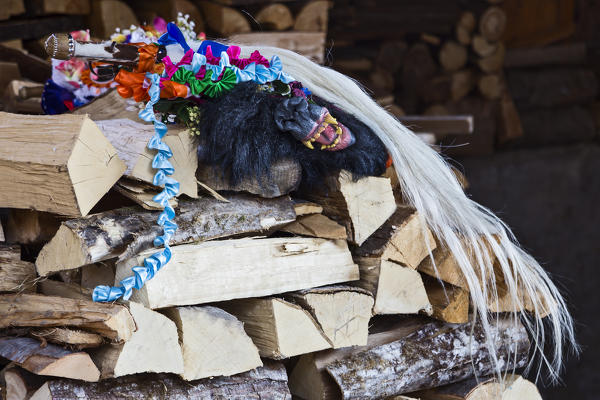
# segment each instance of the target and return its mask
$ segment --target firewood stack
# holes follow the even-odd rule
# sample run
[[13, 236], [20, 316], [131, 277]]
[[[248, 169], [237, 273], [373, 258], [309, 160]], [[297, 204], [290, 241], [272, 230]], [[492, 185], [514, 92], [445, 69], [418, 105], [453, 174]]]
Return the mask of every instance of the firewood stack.
[[[152, 184], [151, 154], [143, 145], [152, 134], [151, 127], [132, 120], [127, 102], [111, 91], [71, 114], [44, 117], [0, 112], [0, 177], [7, 183], [0, 193], [0, 352], [2, 392], [7, 399], [121, 398], [124, 393], [133, 398], [249, 398], [282, 399], [394, 398], [473, 399], [484, 394], [508, 393], [518, 399], [540, 399], [535, 385], [516, 375], [499, 384], [494, 378], [474, 380], [494, 373], [481, 327], [469, 322], [469, 291], [453, 257], [434, 237], [415, 210], [403, 204], [390, 177], [371, 177], [354, 182], [344, 171], [328, 178], [322, 191], [300, 190], [298, 165], [275, 167], [265, 183], [245, 182], [232, 188], [211, 168], [198, 164], [195, 139], [184, 130], [170, 127], [167, 138], [182, 194], [176, 200], [178, 229], [171, 240], [173, 259], [127, 301], [96, 303], [90, 299], [94, 286], [117, 284], [154, 249], [153, 240], [160, 231], [155, 222], [159, 213], [150, 198], [158, 191]], [[524, 327], [516, 328], [502, 317], [493, 326], [499, 361], [510, 371], [526, 365], [530, 343]], [[502, 312], [513, 308], [502, 301], [490, 304], [490, 312]], [[436, 278], [429, 252], [435, 259], [441, 281]]]

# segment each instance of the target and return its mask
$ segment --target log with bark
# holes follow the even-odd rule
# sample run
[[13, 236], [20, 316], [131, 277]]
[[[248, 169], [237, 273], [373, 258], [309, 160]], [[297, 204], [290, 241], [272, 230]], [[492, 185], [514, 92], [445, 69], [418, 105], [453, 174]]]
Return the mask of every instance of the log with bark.
[[35, 292], [36, 284], [36, 278], [35, 267], [33, 263], [14, 258], [15, 257], [5, 258], [0, 253], [0, 292]]
[[404, 64], [402, 68], [401, 77], [402, 94], [400, 100], [400, 106], [408, 113], [413, 114], [417, 113], [419, 104], [418, 93], [423, 84], [436, 73], [438, 67], [432, 56], [431, 52], [427, 44], [422, 42], [418, 42], [409, 48], [406, 54]]
[[301, 8], [297, 11], [293, 28], [296, 31], [319, 32], [326, 32], [328, 25], [328, 17], [330, 5], [329, 1], [317, 0], [313, 1], [307, 2], [301, 6]]
[[86, 15], [90, 13], [90, 0], [35, 0], [28, 2], [28, 12], [37, 16], [38, 15], [69, 14]]
[[88, 383], [69, 380], [53, 380], [46, 383], [32, 396], [32, 400], [56, 400], [69, 398], [82, 397], [91, 400], [104, 400], [108, 398], [120, 398], [125, 392], [130, 398], [149, 399], [178, 400], [183, 398], [193, 400], [201, 400], [209, 398], [227, 398], [273, 400], [291, 400], [291, 395], [287, 386], [287, 375], [283, 364], [270, 362], [254, 370], [231, 377], [219, 377], [212, 379], [205, 379], [193, 382], [186, 382], [168, 375], [137, 375], [102, 381], [98, 383]]
[[24, 0], [11, 0], [3, 4], [3, 8], [0, 8], [0, 20], [4, 20], [8, 19], [12, 16], [21, 14], [25, 12], [25, 7]]
[[[124, 208], [64, 222], [55, 236], [41, 251], [36, 261], [37, 273], [42, 276], [58, 271], [77, 268], [81, 266], [116, 257], [122, 254], [124, 259], [132, 257], [139, 252], [153, 247], [153, 239], [163, 231], [155, 222], [159, 213], [145, 211], [135, 208]], [[274, 199], [261, 199], [240, 194], [228, 196], [230, 201], [226, 203], [210, 198], [202, 198], [195, 200], [180, 200], [177, 214], [174, 220], [178, 228], [171, 240], [171, 244], [182, 244], [250, 233], [257, 233], [290, 223], [296, 218], [291, 201], [287, 196]]]
[[326, 188], [321, 190], [306, 191], [302, 190], [302, 196], [323, 206], [323, 214], [335, 220], [346, 227], [348, 234], [348, 241], [360, 245], [383, 224], [396, 210], [396, 205], [391, 185], [389, 178], [377, 177], [365, 177], [355, 182], [347, 172], [343, 171], [338, 174], [326, 178], [325, 182]]
[[290, 31], [288, 32], [262, 32], [242, 33], [231, 35], [228, 39], [233, 43], [251, 46], [255, 45], [270, 46], [282, 48], [294, 51], [306, 57], [319, 64], [323, 64], [325, 52], [325, 40], [326, 36], [325, 32], [302, 32]]
[[87, 22], [90, 30], [93, 37], [107, 38], [118, 28], [130, 27], [131, 25], [140, 26], [139, 21], [132, 10], [127, 3], [119, 0], [93, 0], [91, 12]]
[[171, 373], [180, 374], [184, 372], [183, 360], [176, 324], [165, 316], [134, 302], [129, 302], [129, 309], [135, 321], [137, 328], [127, 342], [120, 344], [108, 344], [100, 348], [91, 350], [90, 353], [95, 363], [100, 369], [102, 379], [119, 377], [126, 375], [149, 372], [158, 373]]
[[423, 400], [490, 400], [494, 399], [511, 400], [543, 400], [535, 384], [518, 375], [511, 374], [506, 377], [504, 382], [500, 383], [495, 377], [481, 378], [473, 378], [463, 381], [433, 389], [418, 392], [413, 394]]
[[499, 44], [496, 42], [489, 42], [486, 38], [481, 35], [475, 35], [472, 42], [472, 47], [475, 53], [481, 57], [487, 57], [495, 53], [498, 48]]
[[475, 16], [472, 12], [468, 11], [464, 11], [460, 16], [457, 23], [455, 30], [455, 34], [457, 41], [461, 44], [466, 46], [470, 44], [472, 39], [472, 34], [475, 28], [476, 24], [476, 20]]
[[3, 389], [1, 394], [5, 400], [28, 400], [33, 394], [46, 380], [44, 377], [36, 375], [24, 369], [19, 367], [14, 363], [10, 363], [0, 371], [0, 387]]
[[[164, 208], [160, 204], [154, 201], [154, 197], [159, 194], [162, 190], [154, 185], [147, 183], [126, 178], [121, 178], [113, 188], [113, 190], [121, 195], [125, 198], [130, 200], [136, 204], [147, 210], [155, 211], [156, 210], [161, 210]], [[173, 197], [167, 201], [171, 207], [176, 208], [178, 207], [178, 197]]]
[[260, 24], [261, 28], [268, 30], [282, 31], [294, 26], [294, 19], [290, 10], [286, 5], [279, 3], [273, 3], [266, 5], [257, 12], [254, 17], [256, 21]]
[[497, 47], [493, 53], [488, 56], [481, 58], [477, 60], [477, 64], [481, 70], [487, 73], [493, 73], [500, 72], [502, 69], [504, 61], [506, 49], [503, 43], [499, 42]]
[[23, 97], [24, 91], [30, 89], [36, 91], [43, 87], [43, 85], [25, 80], [11, 80], [4, 91], [3, 106], [3, 110], [10, 113], [31, 114], [43, 114], [43, 110], [41, 106], [41, 99], [39, 96], [35, 97]]
[[[199, 304], [232, 299], [262, 296], [336, 283], [358, 280], [358, 268], [353, 262], [345, 240], [332, 241], [314, 238], [270, 238], [268, 239], [237, 239], [182, 245], [171, 247], [172, 258], [169, 264], [145, 284], [143, 288], [133, 292], [132, 300], [140, 302], [153, 309], [171, 306]], [[116, 277], [117, 282], [131, 275], [131, 268], [155, 251], [151, 250], [140, 254], [133, 258], [117, 264]]]
[[478, 88], [483, 97], [490, 100], [495, 100], [500, 98], [505, 90], [504, 83], [504, 78], [499, 74], [488, 74], [480, 77], [478, 81]]
[[506, 28], [507, 22], [507, 17], [503, 9], [497, 6], [492, 6], [483, 12], [479, 19], [479, 32], [489, 41], [496, 41], [500, 40]]
[[241, 12], [234, 8], [229, 7], [210, 1], [202, 0], [197, 3], [199, 6], [205, 19], [207, 26], [214, 32], [222, 37], [226, 37], [236, 33], [250, 32], [251, 28], [250, 24], [246, 18]]
[[12, 114], [1, 112], [0, 117], [0, 158], [1, 162], [0, 177], [3, 181], [12, 182], [0, 194], [0, 206], [16, 208], [29, 208], [72, 216], [85, 216], [118, 179], [125, 170], [125, 165], [117, 156], [116, 150], [104, 136], [98, 127], [88, 117], [67, 115], [53, 116], [37, 116]]
[[136, 328], [134, 320], [126, 307], [116, 304], [95, 303], [90, 300], [78, 300], [60, 297], [31, 294], [21, 294], [17, 295], [0, 295], [0, 328], [17, 327], [54, 327], [67, 326], [80, 328], [97, 333], [111, 340], [119, 342], [129, 340]]
[[228, 376], [251, 370], [263, 365], [259, 356], [258, 350], [244, 330], [243, 324], [232, 315], [218, 308], [211, 306], [193, 306], [191, 307], [177, 307], [164, 310], [164, 314], [174, 321], [178, 329], [184, 366], [183, 373], [179, 374], [187, 381], [216, 376]]
[[475, 87], [476, 83], [475, 74], [472, 69], [464, 69], [457, 71], [452, 74], [450, 92], [451, 90], [451, 101], [456, 102], [468, 95], [471, 90]]
[[468, 53], [466, 47], [454, 41], [447, 41], [440, 50], [439, 55], [439, 61], [442, 67], [447, 71], [456, 71], [462, 68], [466, 65], [467, 61]]
[[52, 344], [47, 344], [43, 347], [41, 342], [32, 338], [20, 337], [2, 337], [0, 340], [0, 356], [8, 359], [23, 368], [38, 375], [53, 376], [81, 380], [91, 382], [98, 381], [100, 374], [98, 370], [87, 353], [81, 352], [73, 352], [66, 350], [59, 346]]
[[53, 328], [35, 329], [31, 329], [29, 333], [31, 336], [45, 341], [62, 345], [68, 347], [69, 349], [80, 350], [86, 348], [93, 348], [98, 347], [104, 343], [104, 339], [101, 335], [81, 330], [61, 327], [51, 327]]

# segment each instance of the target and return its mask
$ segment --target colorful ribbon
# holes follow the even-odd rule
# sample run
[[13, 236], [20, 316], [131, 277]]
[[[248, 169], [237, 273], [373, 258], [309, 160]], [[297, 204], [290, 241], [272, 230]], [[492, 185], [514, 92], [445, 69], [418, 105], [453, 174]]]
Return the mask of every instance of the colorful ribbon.
[[151, 164], [157, 171], [153, 179], [153, 185], [164, 187], [163, 191], [152, 199], [164, 208], [157, 220], [158, 225], [163, 226], [163, 234], [154, 239], [154, 246], [165, 245], [163, 249], [146, 258], [141, 266], [136, 266], [132, 268], [134, 275], [123, 279], [118, 286], [113, 287], [104, 285], [97, 286], [93, 292], [93, 300], [97, 302], [110, 302], [122, 297], [125, 301], [129, 299], [134, 288], [138, 290], [142, 288], [146, 281], [150, 280], [171, 258], [170, 240], [178, 226], [172, 220], [175, 216], [175, 211], [168, 201], [179, 193], [179, 183], [169, 176], [174, 173], [174, 167], [168, 160], [173, 156], [172, 152], [168, 145], [161, 140], [167, 132], [167, 126], [156, 118], [153, 108], [155, 104], [160, 98], [160, 78], [158, 74], [147, 73], [146, 77], [150, 79], [151, 85], [149, 91], [150, 99], [143, 110], [138, 114], [142, 120], [154, 123], [155, 133], [148, 143], [148, 148], [158, 150]]

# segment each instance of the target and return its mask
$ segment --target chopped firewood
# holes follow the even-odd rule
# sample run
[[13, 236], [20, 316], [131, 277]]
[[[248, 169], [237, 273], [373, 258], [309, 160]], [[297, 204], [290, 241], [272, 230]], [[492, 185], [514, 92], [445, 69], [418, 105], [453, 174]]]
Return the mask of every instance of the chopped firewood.
[[385, 260], [391, 260], [411, 268], [416, 269], [421, 261], [432, 251], [436, 248], [436, 243], [431, 232], [426, 225], [415, 209], [407, 206], [398, 206], [396, 212], [359, 247], [355, 249], [354, 254], [361, 257], [375, 257]]
[[206, 23], [210, 29], [220, 36], [225, 37], [235, 33], [250, 32], [251, 30], [250, 24], [244, 15], [239, 11], [233, 8], [224, 6], [210, 1], [202, 0], [197, 3], [200, 7]]
[[501, 96], [498, 107], [499, 107], [498, 118], [498, 130], [497, 137], [500, 144], [516, 138], [523, 136], [523, 128], [518, 110], [515, 105], [510, 91], [505, 87]]
[[323, 212], [323, 207], [315, 203], [303, 200], [295, 199], [292, 201], [294, 202], [293, 207], [297, 217], [301, 216], [313, 214], [319, 214]]
[[323, 206], [323, 214], [335, 220], [346, 227], [349, 242], [361, 245], [396, 211], [396, 204], [391, 186], [390, 179], [381, 177], [366, 177], [354, 182], [347, 173], [343, 171], [338, 175], [326, 179], [327, 189], [319, 192], [315, 191], [302, 193], [303, 197]]
[[499, 6], [493, 6], [486, 9], [479, 19], [479, 30], [484, 37], [489, 41], [496, 41], [500, 40], [506, 28], [507, 18], [506, 14]]
[[47, 327], [66, 326], [82, 328], [99, 334], [114, 341], [127, 341], [135, 329], [135, 322], [126, 307], [116, 304], [95, 303], [90, 300], [78, 300], [59, 297], [33, 294], [20, 294], [18, 295], [0, 295], [0, 328], [15, 327]]
[[501, 71], [503, 66], [506, 49], [503, 43], [499, 41], [497, 49], [490, 55], [482, 58], [477, 61], [477, 63], [481, 70], [487, 73], [493, 73]]
[[31, 330], [30, 335], [41, 340], [44, 340], [53, 343], [65, 345], [71, 349], [75, 349], [80, 350], [86, 348], [92, 348], [97, 347], [103, 344], [104, 340], [101, 335], [96, 334], [80, 330], [61, 327], [51, 327], [53, 328], [37, 329]]
[[90, 0], [35, 0], [27, 4], [31, 7], [28, 11], [32, 12], [36, 15], [68, 14], [85, 15], [90, 13]]
[[4, 231], [1, 220], [0, 222], [0, 242], [4, 242], [5, 240], [5, 236]]
[[277, 47], [291, 50], [308, 58], [317, 63], [322, 64], [324, 60], [326, 32], [312, 32], [288, 31], [286, 32], [261, 32], [241, 33], [230, 36], [229, 40], [233, 43], [251, 46], [256, 45]]
[[457, 71], [452, 74], [450, 92], [451, 90], [451, 99], [455, 102], [463, 98], [468, 95], [471, 90], [475, 87], [476, 81], [474, 72], [470, 69], [464, 69]]
[[121, 119], [125, 118], [130, 120], [137, 121], [143, 124], [144, 122], [139, 119], [138, 114], [140, 110], [139, 104], [132, 99], [123, 98], [116, 90], [110, 90], [104, 94], [95, 98], [88, 103], [74, 110], [72, 114], [81, 115], [86, 115], [94, 121], [108, 120], [113, 119]]
[[76, 398], [84, 398], [90, 400], [104, 400], [108, 398], [121, 398], [126, 394], [129, 398], [148, 399], [177, 400], [181, 399], [200, 400], [212, 398], [217, 399], [241, 399], [292, 400], [287, 385], [287, 375], [283, 364], [268, 362], [264, 366], [248, 372], [229, 377], [209, 378], [192, 382], [186, 382], [169, 375], [133, 375], [110, 380], [101, 381], [97, 383], [88, 383], [69, 380], [53, 380], [46, 383], [33, 395], [32, 400], [60, 400]]
[[[147, 210], [162, 210], [163, 206], [153, 200], [155, 196], [161, 192], [161, 189], [146, 183], [123, 178], [122, 177], [113, 188], [119, 193]], [[168, 200], [171, 207], [176, 208], [178, 207], [178, 199], [174, 197]]]
[[40, 96], [22, 96], [23, 93], [27, 93], [28, 88], [38, 91], [44, 87], [41, 84], [24, 80], [12, 80], [6, 87], [4, 91], [4, 111], [14, 113], [41, 114], [43, 113]]
[[[358, 279], [358, 267], [353, 263], [346, 241], [333, 241], [315, 238], [271, 238], [267, 239], [237, 239], [182, 245], [171, 247], [172, 257], [171, 262], [141, 289], [133, 292], [132, 300], [141, 302], [151, 308], [161, 308], [170, 306], [200, 304], [217, 301], [269, 295]], [[154, 253], [151, 249], [117, 265], [116, 278], [117, 282], [131, 275], [131, 268], [141, 263], [144, 258]]]
[[[127, 247], [123, 257], [129, 258], [142, 251], [153, 247], [153, 239], [163, 231], [155, 222], [159, 213], [130, 208], [122, 208], [86, 217], [65, 221], [55, 236], [41, 251], [36, 261], [38, 274], [44, 276], [57, 271], [77, 268], [81, 266], [116, 257]], [[239, 194], [228, 196], [230, 202], [226, 203], [210, 198], [202, 198], [195, 200], [180, 200], [177, 214], [174, 221], [179, 227], [171, 239], [171, 244], [178, 244], [202, 241], [249, 233], [257, 233], [292, 222], [296, 218], [289, 197], [282, 197], [275, 199], [262, 199]]]
[[46, 380], [42, 377], [34, 374], [24, 369], [19, 367], [14, 363], [10, 363], [0, 371], [0, 385], [4, 386], [2, 393], [4, 399], [9, 400], [28, 400], [33, 394]]
[[473, 39], [472, 45], [473, 51], [481, 57], [487, 57], [493, 54], [498, 48], [499, 44], [496, 42], [490, 42], [484, 37], [480, 35], [475, 35]]
[[25, 12], [25, 7], [24, 0], [10, 0], [4, 3], [0, 10], [0, 20], [4, 20], [8, 19], [12, 16], [21, 14]]
[[316, 0], [314, 1], [306, 2], [297, 13], [293, 29], [296, 31], [319, 32], [326, 32], [328, 24], [328, 11], [330, 7], [329, 1]]
[[476, 377], [460, 382], [432, 389], [421, 391], [413, 394], [423, 400], [491, 400], [495, 399], [510, 400], [543, 400], [535, 384], [518, 375], [511, 375], [506, 376], [504, 383], [500, 383], [495, 377], [485, 378]]
[[420, 40], [421, 40], [426, 43], [430, 44], [434, 46], [438, 46], [442, 43], [440, 37], [432, 34], [426, 33], [422, 33], [420, 36]]
[[86, 265], [81, 268], [81, 279], [80, 283], [82, 288], [88, 289], [92, 289], [99, 285], [111, 285], [114, 283], [115, 271], [115, 260], [107, 260], [99, 263]]
[[480, 77], [478, 81], [478, 88], [481, 94], [486, 98], [490, 100], [495, 100], [501, 97], [504, 90], [504, 80], [502, 76], [498, 74], [488, 74]]
[[309, 312], [297, 305], [278, 298], [263, 298], [259, 299], [244, 299], [222, 304], [224, 309], [231, 313], [244, 323], [244, 328], [258, 348], [261, 356], [273, 359], [283, 359], [332, 347], [332, 345]]
[[77, 300], [83, 300], [87, 301], [91, 299], [92, 295], [92, 290], [83, 287], [78, 284], [71, 282], [60, 281], [49, 279], [40, 280], [38, 287], [41, 294], [48, 296], [62, 297]]
[[53, 344], [47, 344], [44, 346], [37, 340], [31, 338], [21, 337], [5, 337], [0, 339], [0, 356], [6, 358], [25, 369], [35, 374], [40, 375], [61, 377], [92, 382], [98, 381], [100, 373], [88, 354], [83, 352], [71, 352]]
[[[355, 353], [345, 359], [334, 361], [326, 366], [327, 371], [340, 387], [344, 399], [357, 398], [377, 398], [391, 396], [456, 382], [474, 376], [487, 375], [494, 372], [494, 364], [491, 360], [487, 339], [480, 324], [474, 327], [470, 324], [444, 324], [435, 322], [428, 324], [403, 339]], [[493, 333], [490, 337], [498, 358], [498, 362], [507, 370], [523, 367], [527, 364], [530, 345], [526, 329], [521, 325], [515, 326], [515, 319], [508, 318], [491, 321]]]
[[375, 299], [373, 314], [412, 314], [422, 311], [427, 314], [431, 314], [432, 310], [421, 276], [415, 269], [375, 257], [354, 257], [359, 266], [361, 278], [357, 285], [372, 293]]
[[47, 243], [56, 233], [60, 225], [60, 219], [52, 214], [33, 210], [15, 209], [11, 209], [8, 215], [6, 226], [6, 240], [13, 243], [28, 244]]
[[189, 21], [195, 22], [194, 30], [197, 32], [203, 32], [206, 30], [203, 17], [198, 7], [191, 0], [128, 0], [136, 14], [142, 23], [151, 23], [157, 17], [161, 17], [168, 21], [176, 21], [179, 13], [183, 15], [189, 15]]
[[[119, 158], [124, 161], [127, 166], [124, 176], [152, 184], [156, 170], [151, 166], [156, 151], [147, 148], [148, 140], [155, 134], [153, 126], [143, 124], [127, 119], [108, 120], [96, 121], [96, 123], [109, 141], [116, 147]], [[169, 161], [173, 166], [175, 171], [171, 177], [180, 183], [179, 194], [185, 194], [193, 198], [198, 198], [198, 193], [195, 173], [198, 166], [197, 155], [197, 146], [194, 138], [186, 129], [170, 127], [167, 134], [162, 141], [169, 146], [173, 154]]]
[[331, 343], [333, 348], [366, 345], [368, 333], [368, 324], [370, 319], [374, 301], [372, 296], [368, 291], [349, 286], [332, 286], [305, 290], [287, 295], [287, 298], [309, 311]]
[[295, 234], [303, 236], [318, 237], [328, 239], [346, 239], [347, 235], [346, 229], [341, 225], [325, 216], [321, 214], [312, 214], [299, 217], [293, 222], [281, 228], [281, 231]]
[[286, 5], [279, 3], [271, 3], [273, 4], [268, 4], [258, 11], [254, 17], [261, 27], [267, 30], [271, 30], [280, 31], [288, 29], [294, 25], [294, 19], [290, 10]]
[[428, 298], [433, 310], [432, 317], [448, 323], [466, 323], [469, 319], [469, 291], [465, 289], [447, 284], [441, 284], [437, 279], [430, 277], [424, 277], [424, 283]]
[[460, 16], [455, 29], [456, 37], [457, 41], [461, 44], [465, 45], [469, 45], [471, 42], [471, 37], [472, 33], [475, 29], [476, 21], [475, 17], [473, 13], [469, 11], [464, 11]]
[[164, 310], [163, 313], [176, 323], [179, 333], [179, 339], [183, 355], [184, 369], [181, 375], [187, 381], [216, 376], [228, 376], [254, 369], [263, 365], [259, 356], [258, 350], [244, 330], [243, 324], [232, 315], [218, 308], [210, 306], [196, 306], [192, 307], [178, 307]]
[[108, 344], [100, 348], [89, 351], [94, 361], [100, 368], [102, 379], [119, 377], [126, 375], [148, 372], [163, 372], [180, 374], [184, 372], [183, 359], [176, 326], [174, 322], [165, 316], [155, 311], [146, 308], [138, 303], [129, 302], [129, 309], [138, 328], [127, 342], [120, 344]]
[[13, 261], [17, 261], [21, 260], [21, 250], [20, 246], [16, 245], [14, 245], [0, 244], [0, 259], [4, 259]]
[[140, 26], [139, 22], [129, 5], [125, 2], [117, 0], [95, 0], [91, 2], [92, 7], [90, 15], [88, 19], [89, 27], [94, 37], [107, 38], [118, 28], [130, 27], [131, 25]]
[[3, 258], [0, 253], [0, 292], [28, 292], [35, 291], [35, 282], [36, 276], [34, 264], [30, 262], [19, 260], [21, 259]]
[[466, 47], [456, 42], [452, 41], [447, 41], [440, 50], [439, 57], [439, 61], [444, 70], [449, 71], [456, 71], [462, 68], [466, 65], [468, 53]]
[[[99, 128], [88, 117], [67, 115], [46, 116], [18, 115], [1, 112], [0, 119], [3, 134], [0, 138], [0, 158], [4, 167], [0, 167], [0, 177], [13, 183], [0, 192], [0, 207], [29, 208], [72, 216], [85, 216], [118, 179], [125, 170], [125, 165], [118, 157], [115, 149], [102, 134]], [[15, 152], [17, 146], [22, 151]]]
[[200, 164], [197, 170], [196, 175], [197, 179], [217, 191], [225, 191], [246, 192], [259, 195], [264, 198], [273, 198], [285, 195], [297, 189], [301, 179], [302, 175], [300, 164], [291, 160], [279, 160], [272, 165], [268, 175], [261, 177], [260, 181], [256, 178], [248, 178], [243, 180], [235, 185], [231, 185], [228, 179], [223, 173], [220, 167]]

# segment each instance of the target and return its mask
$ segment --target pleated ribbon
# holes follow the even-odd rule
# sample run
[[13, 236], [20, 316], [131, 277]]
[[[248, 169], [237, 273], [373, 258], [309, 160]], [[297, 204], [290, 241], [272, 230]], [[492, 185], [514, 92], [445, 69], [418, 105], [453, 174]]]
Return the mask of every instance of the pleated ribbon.
[[154, 239], [154, 246], [164, 246], [164, 248], [145, 259], [142, 266], [132, 267], [133, 275], [120, 281], [120, 285], [114, 287], [103, 285], [97, 286], [93, 292], [93, 300], [99, 302], [110, 302], [122, 298], [126, 300], [130, 298], [133, 289], [141, 289], [148, 280], [152, 279], [157, 272], [171, 260], [171, 250], [169, 244], [171, 238], [177, 229], [177, 225], [172, 221], [175, 216], [175, 211], [169, 203], [170, 199], [177, 195], [179, 191], [179, 183], [169, 176], [174, 173], [174, 166], [168, 161], [172, 156], [172, 152], [168, 145], [161, 140], [167, 132], [167, 126], [156, 118], [153, 108], [155, 103], [160, 99], [160, 78], [158, 74], [147, 73], [146, 77], [150, 80], [151, 84], [149, 91], [150, 99], [143, 110], [138, 114], [142, 120], [154, 123], [155, 133], [149, 141], [148, 148], [158, 150], [152, 162], [153, 168], [157, 171], [153, 179], [153, 184], [164, 188], [162, 192], [154, 196], [153, 200], [161, 205], [163, 209], [157, 220], [158, 225], [163, 226], [163, 234]]

